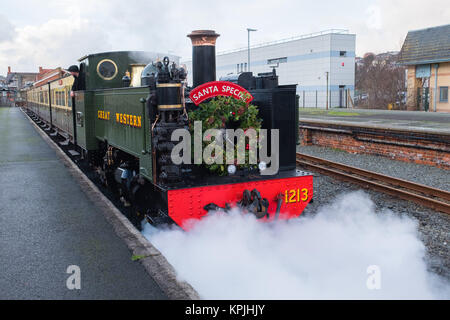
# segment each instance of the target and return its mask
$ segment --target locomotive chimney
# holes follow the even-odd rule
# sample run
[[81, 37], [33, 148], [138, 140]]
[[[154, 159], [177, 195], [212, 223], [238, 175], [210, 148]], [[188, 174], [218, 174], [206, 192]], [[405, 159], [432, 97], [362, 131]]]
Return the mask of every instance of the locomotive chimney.
[[221, 35], [216, 34], [214, 30], [196, 30], [187, 36], [191, 39], [193, 45], [192, 56], [193, 88], [207, 82], [216, 80], [216, 68], [215, 47], [216, 39]]

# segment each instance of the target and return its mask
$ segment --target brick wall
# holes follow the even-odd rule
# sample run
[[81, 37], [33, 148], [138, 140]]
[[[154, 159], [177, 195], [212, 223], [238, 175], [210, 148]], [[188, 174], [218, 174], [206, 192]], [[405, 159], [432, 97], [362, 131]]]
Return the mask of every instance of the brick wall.
[[405, 134], [398, 133], [398, 137], [392, 136], [387, 136], [385, 130], [371, 130], [371, 133], [361, 133], [348, 128], [335, 129], [336, 131], [341, 130], [347, 132], [336, 132], [324, 131], [331, 128], [328, 126], [325, 130], [322, 128], [313, 129], [309, 128], [300, 128], [301, 145], [315, 145], [333, 148], [342, 150], [356, 154], [368, 154], [384, 156], [392, 159], [429, 165], [450, 170], [450, 140], [441, 142], [431, 140], [438, 138], [443, 139], [433, 135], [429, 135], [421, 133], [413, 134], [409, 137]]

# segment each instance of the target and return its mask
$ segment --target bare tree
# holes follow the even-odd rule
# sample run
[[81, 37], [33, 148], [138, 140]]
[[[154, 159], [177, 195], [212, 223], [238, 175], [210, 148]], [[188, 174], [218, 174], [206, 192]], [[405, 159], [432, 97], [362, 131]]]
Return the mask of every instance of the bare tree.
[[356, 66], [355, 84], [356, 88], [360, 95], [365, 97], [365, 99], [358, 99], [358, 106], [361, 107], [379, 109], [386, 109], [390, 103], [397, 109], [404, 109], [405, 75], [405, 68], [397, 63], [397, 55], [389, 54], [381, 54], [376, 56], [372, 54], [366, 54], [361, 64]]

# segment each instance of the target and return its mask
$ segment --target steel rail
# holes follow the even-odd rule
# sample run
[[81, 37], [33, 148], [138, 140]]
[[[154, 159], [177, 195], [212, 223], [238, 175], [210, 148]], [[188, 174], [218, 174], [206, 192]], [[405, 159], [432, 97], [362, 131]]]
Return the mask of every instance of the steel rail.
[[401, 179], [354, 167], [307, 155], [297, 153], [297, 164], [305, 166], [325, 174], [334, 176], [341, 179], [355, 183], [368, 188], [373, 189], [422, 205], [429, 207], [435, 210], [450, 214], [450, 192]]

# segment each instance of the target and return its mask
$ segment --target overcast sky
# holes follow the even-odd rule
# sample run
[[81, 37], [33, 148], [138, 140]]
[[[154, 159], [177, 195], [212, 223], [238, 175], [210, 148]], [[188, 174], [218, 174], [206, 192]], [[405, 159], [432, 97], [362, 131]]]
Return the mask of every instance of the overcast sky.
[[75, 63], [78, 58], [89, 53], [120, 50], [137, 50], [165, 52], [182, 56], [182, 60], [190, 59], [191, 45], [186, 35], [194, 29], [212, 29], [221, 35], [217, 43], [217, 52], [247, 46], [247, 26], [259, 30], [251, 34], [251, 43], [255, 44], [333, 28], [343, 28], [356, 35], [356, 54], [361, 55], [367, 52], [379, 52], [399, 50], [408, 31], [450, 23], [450, 7], [447, 0], [361, 0], [357, 1], [265, 0], [188, 1], [184, 0], [157, 1], [149, 0], [80, 0], [12, 1], [2, 0], [0, 7], [0, 75], [6, 75], [9, 64], [13, 71], [36, 71], [40, 65], [45, 68], [66, 67]]

